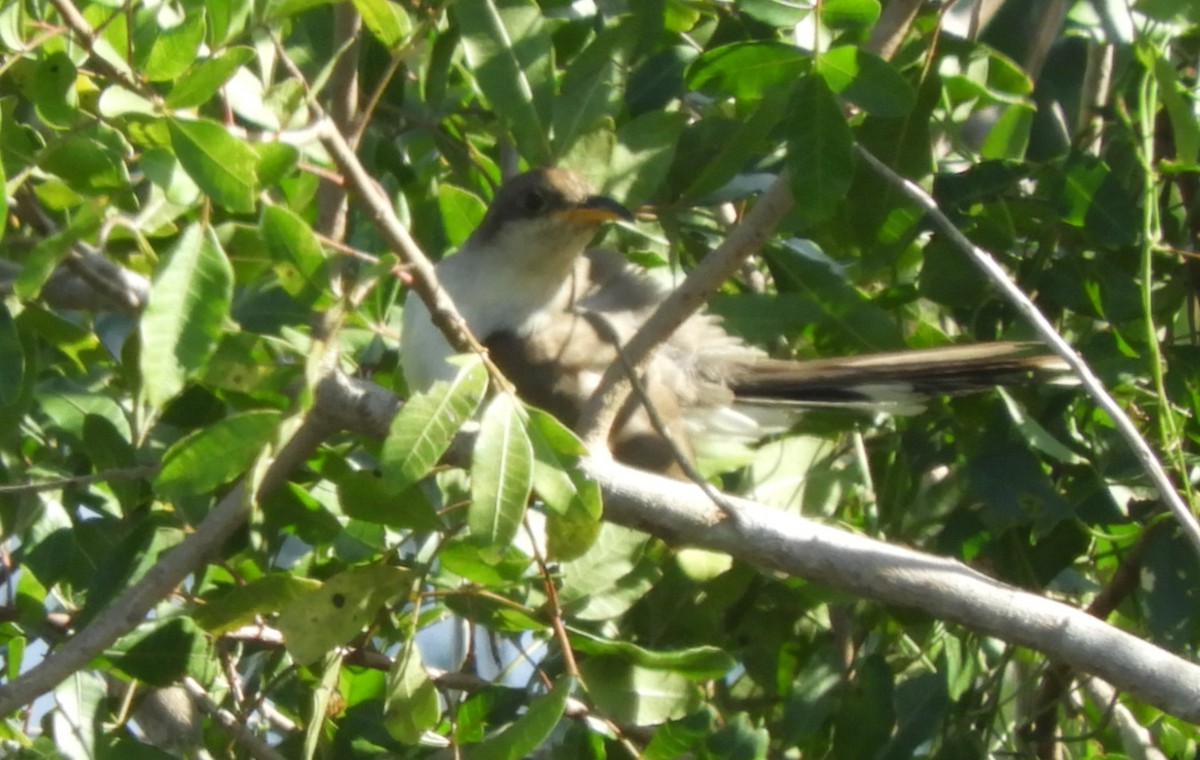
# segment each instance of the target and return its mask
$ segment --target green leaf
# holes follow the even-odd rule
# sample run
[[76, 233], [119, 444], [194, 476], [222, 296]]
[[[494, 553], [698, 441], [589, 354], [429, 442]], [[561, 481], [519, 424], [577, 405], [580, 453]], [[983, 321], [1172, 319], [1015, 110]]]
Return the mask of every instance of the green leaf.
[[300, 156], [298, 149], [294, 146], [279, 142], [267, 142], [254, 145], [254, 150], [258, 154], [257, 175], [261, 187], [270, 187], [277, 184], [296, 169]]
[[156, 273], [151, 289], [150, 299], [139, 325], [141, 340], [140, 370], [148, 401], [155, 406], [161, 406], [179, 392], [188, 378], [200, 370], [214, 351], [228, 315], [232, 299], [233, 275], [231, 266], [210, 228], [193, 225], [184, 231], [175, 247]]
[[882, 118], [898, 118], [910, 112], [916, 101], [916, 92], [904, 77], [887, 62], [869, 52], [853, 46], [842, 46], [831, 49], [816, 60], [816, 70], [823, 76], [831, 91], [840, 94], [869, 113]]
[[398, 493], [391, 490], [381, 471], [358, 470], [339, 477], [337, 483], [339, 501], [343, 513], [353, 519], [395, 527], [426, 531], [433, 531], [443, 527], [435, 509], [428, 496], [417, 486], [412, 486]]
[[714, 718], [711, 710], [701, 709], [681, 719], [666, 722], [657, 729], [642, 753], [641, 760], [672, 760], [689, 755], [691, 749], [713, 731]]
[[123, 161], [107, 146], [93, 139], [79, 135], [70, 135], [55, 143], [43, 154], [39, 163], [41, 168], [62, 178], [72, 189], [84, 194], [99, 194], [129, 187], [130, 179]]
[[881, 7], [878, 0], [823, 0], [820, 5], [821, 20], [824, 25], [831, 29], [848, 29], [862, 27], [869, 27], [875, 24], [881, 14]]
[[617, 618], [643, 597], [653, 584], [661, 575], [661, 570], [644, 556], [647, 540], [644, 534], [609, 523], [602, 523], [601, 533], [593, 545], [582, 557], [562, 563], [562, 585], [559, 595], [561, 605], [572, 617], [582, 620], [609, 620]]
[[255, 51], [248, 47], [232, 47], [222, 51], [219, 55], [197, 62], [180, 77], [165, 99], [165, 105], [172, 109], [179, 109], [196, 107], [207, 103], [238, 69], [253, 59]]
[[173, 148], [183, 168], [196, 183], [214, 202], [230, 211], [248, 213], [254, 211], [257, 189], [257, 155], [248, 145], [234, 137], [218, 124], [208, 121], [171, 118], [167, 122]]
[[471, 477], [471, 502], [466, 515], [472, 538], [486, 547], [501, 550], [511, 544], [519, 529], [529, 497], [533, 480], [533, 448], [525, 429], [525, 417], [519, 404], [508, 394], [500, 393], [495, 396], [484, 411], [472, 458]]
[[384, 721], [389, 734], [398, 741], [411, 746], [417, 744], [425, 732], [436, 727], [441, 717], [440, 703], [437, 691], [423, 664], [419, 649], [415, 641], [409, 640], [401, 655], [394, 660], [388, 674]]
[[141, 67], [142, 72], [149, 81], [159, 82], [172, 80], [181, 75], [194, 63], [205, 33], [205, 18], [203, 12], [193, 12], [181, 22], [158, 33]]
[[601, 124], [616, 117], [623, 101], [625, 80], [624, 76], [633, 30], [627, 24], [604, 30], [577, 56], [572, 60], [563, 76], [560, 95], [553, 100], [553, 137], [556, 156], [566, 155], [580, 138]]
[[[138, 463], [136, 451], [125, 432], [121, 431], [105, 417], [90, 414], [85, 416], [83, 426], [83, 445], [97, 471], [113, 470], [136, 467]], [[141, 500], [145, 491], [141, 480], [124, 480], [118, 479], [110, 482], [109, 487], [118, 499], [125, 513], [129, 514], [144, 503]]]
[[1153, 65], [1161, 99], [1169, 117], [1172, 129], [1176, 160], [1183, 165], [1195, 165], [1200, 155], [1200, 126], [1193, 111], [1193, 106], [1184, 95], [1184, 89], [1173, 64], [1159, 55], [1154, 58]]
[[520, 760], [527, 757], [549, 737], [561, 718], [574, 683], [573, 679], [567, 676], [560, 676], [551, 692], [533, 700], [524, 714], [503, 731], [466, 753], [467, 760]]
[[1068, 224], [1082, 228], [1106, 245], [1121, 246], [1132, 244], [1138, 237], [1140, 220], [1137, 202], [1121, 185], [1118, 179], [1103, 161], [1093, 156], [1078, 156], [1063, 168], [1063, 185], [1061, 193], [1062, 210], [1061, 219]]
[[534, 455], [533, 486], [549, 510], [560, 515], [576, 514], [599, 521], [602, 511], [598, 489], [593, 481], [585, 477], [579, 467], [579, 457], [586, 455], [586, 448], [573, 432], [550, 414], [535, 408], [527, 408], [529, 423], [527, 431]]
[[5, 357], [0, 363], [0, 410], [6, 410], [15, 406], [21, 394], [25, 377], [25, 360], [24, 349], [11, 314], [5, 304], [0, 303], [0, 356]]
[[412, 33], [412, 24], [405, 10], [397, 4], [388, 0], [352, 0], [368, 29], [386, 48], [393, 50], [401, 47]]
[[787, 163], [797, 209], [808, 218], [818, 220], [829, 217], [849, 191], [853, 179], [854, 165], [852, 148], [853, 136], [832, 93], [822, 77], [810, 74], [803, 79], [793, 98], [789, 123]]
[[265, 208], [260, 229], [267, 247], [276, 263], [275, 270], [281, 286], [300, 303], [310, 307], [319, 299], [330, 292], [326, 257], [320, 243], [307, 223], [293, 212], [281, 206], [274, 205]]
[[593, 655], [608, 655], [620, 657], [631, 663], [645, 668], [671, 671], [695, 681], [704, 681], [722, 678], [738, 665], [735, 659], [716, 646], [699, 646], [675, 651], [652, 651], [628, 642], [604, 639], [579, 630], [571, 630], [573, 648], [581, 652]]
[[731, 97], [744, 102], [754, 102], [777, 93], [779, 88], [786, 89], [809, 68], [810, 56], [795, 46], [768, 41], [734, 43], [706, 51], [689, 66], [686, 77], [690, 88], [718, 97]]
[[687, 115], [679, 112], [652, 111], [625, 122], [619, 127], [616, 134], [617, 141], [612, 153], [605, 190], [611, 196], [619, 199], [629, 208], [635, 208], [652, 199], [673, 163], [681, 135], [687, 123]]
[[222, 590], [211, 596], [205, 596], [205, 604], [196, 606], [192, 613], [194, 621], [214, 637], [251, 622], [260, 614], [274, 613], [302, 595], [320, 588], [321, 584], [317, 581], [284, 573], [274, 573], [245, 584]]
[[101, 718], [106, 692], [104, 683], [100, 676], [90, 670], [78, 670], [60, 682], [52, 694], [57, 707], [49, 713], [55, 745], [47, 750], [46, 757], [95, 758], [99, 756], [98, 749], [102, 733]]
[[684, 199], [696, 200], [718, 190], [751, 164], [768, 143], [767, 138], [788, 109], [788, 99], [783, 93], [778, 96], [765, 98], [747, 118], [735, 120], [711, 117], [688, 127], [682, 135], [671, 171], [673, 178], [678, 176], [678, 183], [686, 188], [682, 194]]
[[487, 386], [487, 372], [478, 357], [469, 357], [453, 381], [435, 383], [429, 391], [412, 396], [393, 419], [381, 453], [381, 466], [389, 489], [396, 493], [402, 491], [422, 478], [436, 465], [465, 421], [471, 417], [479, 405]]
[[726, 723], [706, 738], [705, 747], [709, 755], [727, 760], [767, 760], [771, 736], [765, 729], [754, 726], [747, 713], [738, 713], [725, 721]]
[[452, 539], [444, 543], [438, 554], [438, 561], [443, 568], [453, 574], [474, 583], [485, 585], [507, 584], [520, 581], [533, 560], [527, 555], [514, 549], [506, 553], [499, 562], [487, 562], [481, 556], [477, 546], [467, 541]]
[[453, 247], [461, 246], [483, 219], [487, 206], [478, 196], [463, 189], [444, 183], [438, 185], [437, 196], [438, 206], [447, 238]]
[[298, 665], [312, 664], [333, 647], [341, 645], [358, 635], [366, 625], [372, 621], [384, 605], [407, 591], [412, 582], [411, 572], [399, 568], [378, 564], [372, 564], [343, 571], [326, 581], [321, 588], [305, 594], [291, 602], [279, 615], [278, 626], [285, 638], [286, 647]]
[[185, 617], [175, 617], [168, 620], [146, 622], [132, 633], [123, 637], [114, 644], [116, 666], [128, 675], [155, 686], [167, 686], [177, 682], [184, 676], [203, 669], [203, 663], [207, 661], [207, 647], [200, 630], [191, 620]]
[[541, 8], [532, 0], [460, 0], [451, 6], [462, 34], [463, 51], [475, 77], [475, 82], [513, 137], [521, 154], [533, 165], [551, 164], [554, 155], [548, 138], [550, 134], [550, 106], [553, 93], [553, 52], [550, 36], [545, 29]]
[[1033, 109], [1024, 104], [1008, 105], [993, 124], [980, 149], [981, 155], [987, 159], [1004, 159], [1023, 160], [1029, 143], [1029, 138], [1035, 113]]
[[244, 473], [260, 454], [263, 448], [274, 439], [282, 415], [275, 411], [260, 410], [232, 415], [191, 433], [173, 444], [163, 456], [163, 465], [155, 481], [155, 490], [167, 500], [175, 500], [190, 495], [206, 493]]
[[654, 725], [689, 714], [702, 704], [700, 688], [683, 675], [667, 670], [650, 669], [635, 665], [619, 657], [605, 655], [592, 657], [580, 663], [580, 673], [589, 695], [600, 711], [619, 724], [637, 726]]
[[38, 63], [32, 82], [32, 92], [30, 96], [41, 119], [54, 128], [66, 129], [74, 125], [79, 118], [78, 99], [75, 88], [77, 76], [76, 67], [67, 54], [62, 52], [54, 52]]

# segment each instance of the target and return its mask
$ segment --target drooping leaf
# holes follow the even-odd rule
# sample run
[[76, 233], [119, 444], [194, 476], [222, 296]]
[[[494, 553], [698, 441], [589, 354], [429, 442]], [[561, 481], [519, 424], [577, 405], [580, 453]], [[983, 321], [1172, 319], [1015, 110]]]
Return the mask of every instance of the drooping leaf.
[[155, 489], [164, 498], [169, 500], [207, 492], [243, 474], [276, 434], [280, 419], [278, 411], [260, 410], [232, 415], [204, 428], [198, 429], [171, 446], [163, 456], [163, 465], [155, 481]]
[[140, 322], [141, 347], [140, 368], [147, 397], [151, 404], [160, 406], [176, 395], [190, 376], [199, 371], [215, 349], [231, 305], [233, 280], [232, 269], [218, 241], [210, 228], [196, 224], [187, 228], [156, 274], [151, 288], [150, 299]]
[[106, 695], [104, 683], [100, 676], [90, 670], [78, 670], [63, 680], [54, 691], [54, 697], [57, 707], [50, 715], [54, 738], [54, 754], [72, 758], [96, 758], [102, 734], [101, 711]]
[[275, 269], [281, 286], [301, 303], [311, 305], [323, 296], [330, 292], [326, 258], [321, 246], [311, 228], [299, 217], [289, 210], [280, 206], [270, 206], [264, 210], [261, 227], [262, 235], [276, 264]]
[[202, 190], [217, 204], [235, 212], [246, 213], [253, 211], [258, 187], [257, 174], [257, 155], [250, 147], [213, 122], [172, 118], [167, 121], [172, 145], [183, 168]]
[[511, 543], [519, 529], [532, 487], [534, 463], [533, 448], [525, 428], [525, 416], [520, 406], [510, 395], [502, 393], [496, 395], [485, 409], [472, 457], [471, 480], [471, 503], [468, 509], [467, 520], [473, 538], [484, 546], [502, 549]]
[[807, 75], [802, 81], [793, 96], [789, 123], [787, 163], [793, 192], [798, 210], [807, 217], [817, 220], [829, 217], [850, 189], [854, 172], [853, 137], [839, 106], [824, 79], [817, 75]]
[[477, 357], [470, 357], [452, 382], [437, 382], [428, 392], [415, 394], [407, 402], [393, 420], [381, 454], [381, 467], [390, 490], [399, 493], [425, 476], [441, 457], [464, 422], [472, 416], [479, 405], [487, 386], [487, 371]]

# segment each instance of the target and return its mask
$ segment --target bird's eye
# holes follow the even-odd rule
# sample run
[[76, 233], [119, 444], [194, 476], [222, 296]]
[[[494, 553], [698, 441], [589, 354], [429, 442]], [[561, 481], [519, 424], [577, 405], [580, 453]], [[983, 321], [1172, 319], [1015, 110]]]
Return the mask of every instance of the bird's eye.
[[536, 191], [531, 191], [524, 196], [524, 207], [526, 212], [533, 213], [541, 212], [546, 204], [546, 200], [540, 192]]

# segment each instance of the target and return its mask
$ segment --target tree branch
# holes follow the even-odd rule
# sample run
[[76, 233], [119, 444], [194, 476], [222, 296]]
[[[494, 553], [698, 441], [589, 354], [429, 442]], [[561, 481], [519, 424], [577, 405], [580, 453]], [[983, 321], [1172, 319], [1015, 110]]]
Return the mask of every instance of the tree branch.
[[[660, 477], [595, 457], [584, 459], [584, 470], [601, 485], [607, 520], [652, 534], [671, 543], [720, 551], [758, 567], [808, 579], [879, 603], [915, 609], [990, 636], [1039, 651], [1082, 672], [1093, 674], [1161, 709], [1189, 721], [1200, 722], [1200, 668], [1082, 611], [991, 579], [957, 561], [898, 547], [738, 498], [727, 497], [727, 505], [740, 515], [732, 521], [696, 486]], [[334, 403], [333, 409], [385, 409], [394, 394], [364, 381], [345, 380], [322, 385], [328, 393], [317, 404]], [[368, 420], [361, 416], [340, 418], [345, 422], [368, 422], [359, 432], [371, 434], [387, 429], [387, 420]], [[332, 397], [354, 387], [357, 399], [339, 402]], [[456, 446], [453, 451], [470, 451], [470, 446]]]
[[[184, 540], [168, 552], [135, 584], [123, 593], [85, 628], [30, 670], [8, 683], [0, 686], [0, 716], [8, 715], [51, 689], [98, 656], [121, 636], [134, 629], [145, 617], [147, 613], [207, 560], [208, 556], [245, 522], [252, 500], [243, 481], [233, 488]], [[287, 475], [303, 462], [334, 429], [325, 415], [311, 409], [304, 421], [267, 467], [256, 495], [258, 500], [277, 489], [285, 482]]]

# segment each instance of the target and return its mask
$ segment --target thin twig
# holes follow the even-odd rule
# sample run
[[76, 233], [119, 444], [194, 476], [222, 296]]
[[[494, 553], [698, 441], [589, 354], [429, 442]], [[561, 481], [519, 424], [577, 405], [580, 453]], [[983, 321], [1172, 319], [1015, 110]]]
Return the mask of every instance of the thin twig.
[[188, 675], [183, 681], [183, 686], [200, 709], [218, 722], [222, 729], [234, 739], [236, 743], [248, 752], [252, 756], [261, 760], [285, 760], [283, 755], [277, 752], [260, 737], [243, 724], [233, 713], [220, 707], [208, 694], [202, 685]]
[[1108, 414], [1118, 431], [1129, 445], [1197, 551], [1200, 554], [1200, 524], [1179, 495], [1163, 467], [1132, 421], [1107, 391], [1084, 360], [1067, 342], [989, 253], [971, 242], [938, 207], [936, 201], [920, 187], [895, 172], [860, 145], [855, 145], [856, 152], [874, 172], [922, 208], [940, 231], [975, 263], [1032, 325], [1044, 342], [1069, 365], [1095, 403]]
[[70, 0], [50, 0], [74, 34], [77, 40], [87, 51], [96, 68], [105, 76], [114, 80], [130, 91], [141, 95], [153, 101], [160, 100], [156, 94], [144, 87], [127, 72], [114, 64], [96, 52], [96, 35], [92, 27]]
[[[647, 361], [652, 351], [690, 317], [701, 309], [726, 279], [738, 271], [745, 259], [762, 248], [794, 203], [788, 173], [784, 171], [762, 195], [751, 210], [715, 251], [709, 254], [659, 306], [623, 348], [630, 366], [640, 368]], [[625, 368], [615, 361], [605, 372], [598, 386], [581, 413], [578, 433], [585, 442], [594, 447], [603, 444], [629, 391]]]
[[389, 201], [359, 161], [347, 141], [327, 117], [322, 117], [316, 127], [322, 143], [341, 171], [346, 181], [366, 208], [377, 230], [392, 249], [408, 267], [413, 276], [412, 287], [427, 307], [432, 321], [442, 332], [455, 351], [475, 353], [481, 357], [492, 378], [507, 391], [513, 392], [513, 388], [490, 359], [485, 348], [471, 333], [469, 328], [447, 293], [439, 284], [432, 264], [396, 216]]
[[74, 476], [33, 482], [4, 485], [0, 485], [0, 495], [8, 495], [56, 490], [75, 486], [86, 485], [99, 482], [109, 482], [140, 479], [156, 473], [159, 468], [154, 465], [144, 465], [125, 468], [106, 470], [86, 475]]
[[613, 347], [617, 354], [617, 361], [624, 369], [633, 393], [642, 407], [655, 431], [667, 445], [676, 463], [688, 478], [701, 489], [724, 514], [734, 521], [738, 520], [738, 512], [729, 502], [726, 496], [712, 485], [694, 466], [691, 459], [682, 449], [669, 429], [650, 397], [639, 374], [620, 345], [620, 336], [609, 320], [600, 312], [585, 310], [581, 313]]
[[562, 611], [553, 575], [550, 571], [539, 547], [539, 541], [532, 531], [527, 516], [521, 521], [530, 540], [531, 552], [538, 567], [546, 594], [551, 627], [560, 648], [567, 674], [577, 681], [581, 677], [563, 618]]

